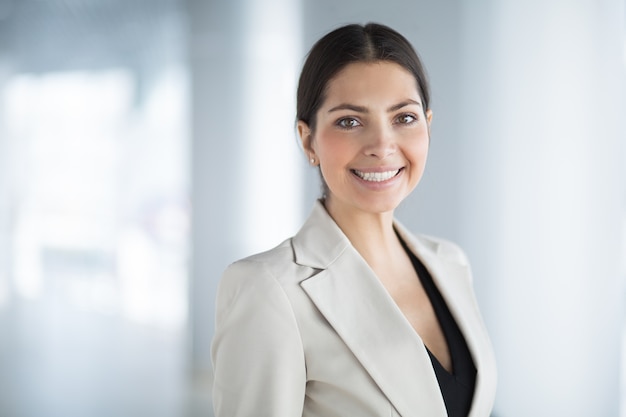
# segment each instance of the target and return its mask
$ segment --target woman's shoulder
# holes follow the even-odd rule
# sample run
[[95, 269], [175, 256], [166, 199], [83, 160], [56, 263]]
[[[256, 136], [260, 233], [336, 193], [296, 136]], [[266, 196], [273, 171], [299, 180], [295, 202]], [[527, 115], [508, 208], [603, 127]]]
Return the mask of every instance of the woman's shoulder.
[[[263, 277], [281, 282], [287, 277], [293, 274], [293, 270], [295, 266], [293, 249], [290, 238], [284, 241], [277, 246], [269, 250], [251, 255], [238, 260], [230, 264], [226, 269], [222, 277], [222, 281], [227, 280], [236, 280], [241, 279], [248, 280], [257, 277], [260, 279]], [[291, 271], [291, 274], [286, 273]]]
[[464, 265], [468, 263], [468, 259], [464, 250], [456, 243], [450, 240], [444, 238], [421, 234], [416, 236], [416, 238], [420, 239], [424, 242], [428, 242], [431, 246], [435, 248], [438, 255], [457, 262]]
[[235, 264], [242, 263], [259, 264], [264, 264], [271, 265], [279, 263], [291, 261], [293, 258], [293, 251], [291, 247], [291, 238], [285, 240], [276, 246], [270, 249], [247, 256], [232, 263]]
[[426, 234], [411, 232], [400, 223], [396, 221], [395, 226], [403, 238], [424, 251], [426, 251], [433, 255], [443, 259], [465, 265], [469, 263], [465, 251], [456, 243], [447, 239]]

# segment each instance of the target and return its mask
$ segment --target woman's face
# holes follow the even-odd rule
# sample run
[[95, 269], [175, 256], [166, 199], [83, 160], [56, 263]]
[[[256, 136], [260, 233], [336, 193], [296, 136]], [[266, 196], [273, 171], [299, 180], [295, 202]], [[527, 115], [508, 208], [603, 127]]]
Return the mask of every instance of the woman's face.
[[312, 133], [306, 123], [299, 121], [298, 128], [306, 153], [318, 163], [330, 191], [326, 199], [326, 205], [330, 212], [340, 210], [346, 213], [366, 212], [381, 213], [394, 210], [400, 203], [417, 185], [423, 174], [429, 145], [429, 126], [432, 115], [430, 111], [424, 113], [415, 78], [399, 64], [382, 61], [373, 63], [354, 63], [347, 66], [331, 79], [326, 90], [326, 99], [318, 111], [315, 129]]

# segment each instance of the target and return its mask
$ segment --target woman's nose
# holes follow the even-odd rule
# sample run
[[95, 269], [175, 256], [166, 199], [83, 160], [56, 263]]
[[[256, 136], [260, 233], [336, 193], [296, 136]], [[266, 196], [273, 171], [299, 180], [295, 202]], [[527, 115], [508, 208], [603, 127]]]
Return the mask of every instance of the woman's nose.
[[371, 130], [367, 143], [364, 149], [365, 154], [380, 159], [384, 159], [394, 154], [398, 148], [393, 134], [389, 129], [382, 127]]

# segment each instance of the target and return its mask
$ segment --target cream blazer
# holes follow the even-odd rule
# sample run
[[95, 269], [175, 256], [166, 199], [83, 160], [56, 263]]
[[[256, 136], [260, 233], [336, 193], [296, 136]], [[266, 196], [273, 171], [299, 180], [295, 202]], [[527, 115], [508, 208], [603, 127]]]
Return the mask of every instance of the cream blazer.
[[[321, 203], [317, 202], [309, 218], [298, 233], [272, 250], [238, 261], [227, 268], [220, 283], [216, 303], [216, 327], [211, 352], [214, 371], [213, 400], [216, 417], [364, 417], [368, 416], [445, 417], [447, 413], [429, 356], [422, 341], [374, 273], [328, 214]], [[470, 270], [465, 255], [456, 245], [439, 239], [412, 235], [396, 221], [396, 230], [430, 272], [465, 337], [477, 369], [477, 377], [470, 417], [488, 417], [491, 411], [496, 389], [496, 369], [491, 345], [472, 290]]]

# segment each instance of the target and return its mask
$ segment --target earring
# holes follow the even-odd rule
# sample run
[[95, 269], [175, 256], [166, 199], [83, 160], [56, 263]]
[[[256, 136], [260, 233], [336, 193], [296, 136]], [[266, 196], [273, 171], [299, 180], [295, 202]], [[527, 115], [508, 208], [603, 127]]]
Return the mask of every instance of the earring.
[[311, 158], [310, 161], [311, 165], [314, 165], [315, 163], [315, 158]]

